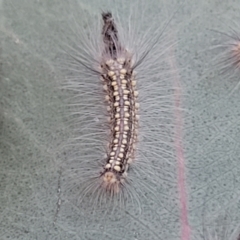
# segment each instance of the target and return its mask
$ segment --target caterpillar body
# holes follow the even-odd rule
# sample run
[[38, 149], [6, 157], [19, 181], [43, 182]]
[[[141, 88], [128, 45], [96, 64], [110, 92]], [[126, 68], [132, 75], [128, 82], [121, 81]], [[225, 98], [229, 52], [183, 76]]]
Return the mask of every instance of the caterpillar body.
[[103, 87], [106, 93], [106, 100], [108, 103], [109, 120], [111, 129], [111, 133], [109, 145], [109, 150], [107, 154], [107, 160], [102, 175], [103, 185], [111, 192], [119, 192], [120, 185], [124, 184], [124, 180], [127, 176], [128, 166], [131, 163], [134, 156], [135, 145], [137, 140], [137, 132], [138, 118], [137, 111], [139, 107], [137, 100], [138, 93], [135, 89], [136, 85], [136, 81], [134, 76], [131, 55], [127, 50], [123, 48], [119, 42], [117, 34], [117, 30], [111, 12], [102, 13], [104, 24], [102, 33], [103, 37], [103, 41], [105, 46], [103, 56], [104, 56], [101, 62], [101, 76], [103, 83]]

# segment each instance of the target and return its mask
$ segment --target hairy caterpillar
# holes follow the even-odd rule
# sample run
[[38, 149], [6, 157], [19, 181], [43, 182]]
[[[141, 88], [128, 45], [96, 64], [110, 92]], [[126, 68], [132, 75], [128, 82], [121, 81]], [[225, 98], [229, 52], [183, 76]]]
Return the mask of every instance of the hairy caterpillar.
[[104, 88], [106, 92], [106, 100], [109, 104], [108, 108], [111, 133], [106, 164], [102, 173], [102, 178], [103, 184], [111, 193], [115, 192], [119, 192], [120, 185], [124, 183], [124, 179], [127, 175], [128, 165], [134, 157], [134, 150], [137, 139], [137, 131], [138, 119], [137, 110], [139, 106], [136, 100], [138, 93], [135, 89], [136, 83], [133, 72], [134, 65], [132, 67], [131, 53], [128, 53], [126, 49], [123, 48], [119, 42], [118, 37], [117, 28], [110, 12], [102, 13], [102, 15], [104, 22], [103, 30], [102, 32], [105, 48], [103, 52], [103, 59], [101, 62], [101, 72], [102, 80], [104, 83]]
[[[24, 0], [18, 2], [10, 1], [5, 2], [6, 9], [11, 4], [16, 7], [16, 12], [12, 11], [5, 24], [19, 39], [19, 45], [13, 49], [17, 53], [22, 50], [21, 55], [17, 59], [22, 65], [23, 80], [17, 77], [19, 73], [13, 68], [16, 78], [10, 77], [18, 83], [26, 82], [26, 101], [31, 96], [31, 109], [27, 103], [23, 115], [33, 109], [33, 119], [24, 119], [26, 133], [31, 132], [36, 142], [32, 141], [41, 152], [33, 151], [33, 158], [25, 156], [29, 164], [34, 157], [36, 168], [31, 168], [31, 174], [25, 176], [32, 191], [32, 212], [16, 208], [18, 212], [36, 224], [34, 229], [24, 220], [24, 224], [30, 228], [29, 233], [30, 238], [55, 238], [96, 238], [102, 235], [113, 240], [121, 236], [121, 232], [129, 239], [148, 239], [171, 236], [175, 239], [179, 232], [178, 226], [179, 214], [176, 172], [177, 168], [175, 151], [177, 143], [181, 141], [181, 137], [176, 137], [175, 104], [179, 100], [176, 93], [180, 88], [174, 84], [176, 68], [171, 63], [175, 56], [177, 34], [168, 34], [174, 22], [168, 22], [172, 15], [172, 9], [167, 10], [170, 5], [165, 6], [144, 1], [109, 1], [109, 5], [105, 7], [105, 2], [93, 1], [100, 6], [91, 7], [83, 1], [65, 1], [60, 4], [46, 1], [35, 1], [30, 3]], [[105, 47], [102, 34], [104, 22], [99, 9], [110, 10], [117, 28], [119, 41], [127, 52], [131, 54], [131, 68], [135, 68], [136, 87], [128, 85], [129, 91], [136, 95], [137, 107], [139, 102], [139, 110], [135, 117], [139, 114], [136, 148], [133, 161], [129, 166], [128, 174], [117, 191], [109, 191], [103, 183], [102, 173], [105, 169], [107, 156], [109, 152], [111, 140], [111, 123], [109, 119], [107, 92], [102, 90], [104, 81], [101, 81], [103, 51]], [[52, 191], [58, 185], [59, 192], [58, 207], [61, 206], [54, 229], [51, 223], [57, 200], [56, 192]], [[59, 79], [65, 83], [63, 94], [59, 97], [55, 95], [56, 91], [52, 85]], [[60, 55], [62, 71], [57, 74], [55, 53]], [[59, 99], [64, 99], [68, 104], [69, 111], [59, 107]], [[164, 230], [169, 223], [175, 223], [171, 232]], [[118, 218], [124, 220], [124, 226], [118, 223]], [[56, 175], [60, 168], [61, 172], [58, 182]], [[114, 207], [114, 214], [106, 214]], [[52, 173], [45, 178], [47, 170]], [[61, 54], [62, 49], [66, 50], [67, 54]], [[42, 21], [38, 18], [42, 19], [44, 13], [46, 20]], [[16, 202], [17, 207], [24, 203]], [[41, 69], [43, 63], [48, 67]], [[96, 205], [104, 202], [100, 208]], [[21, 148], [27, 152], [28, 148]], [[28, 59], [29, 54], [32, 58]]]
[[[229, 147], [238, 143], [220, 145], [219, 141], [229, 140], [237, 128], [237, 123], [232, 126], [233, 132], [229, 132], [223, 137], [219, 131], [214, 132], [217, 123], [222, 132], [226, 131], [225, 123], [230, 123], [239, 107], [236, 100], [236, 109], [232, 110], [232, 103], [224, 107], [221, 100], [215, 108], [210, 108], [208, 104], [212, 100], [204, 94], [214, 92], [210, 86], [197, 85], [196, 81], [201, 73], [202, 63], [199, 63], [198, 54], [206, 44], [206, 37], [200, 37], [199, 25], [206, 29], [207, 14], [212, 18], [210, 2], [197, 1], [197, 5], [185, 1], [178, 21], [174, 21], [164, 29], [164, 24], [178, 5], [170, 1], [102, 1], [92, 0], [50, 1], [4, 0], [1, 5], [2, 9], [1, 42], [1, 57], [2, 69], [1, 82], [3, 134], [1, 140], [2, 185], [1, 204], [3, 211], [1, 215], [2, 238], [23, 239], [130, 239], [189, 239], [181, 229], [189, 224], [180, 212], [187, 199], [182, 200], [178, 191], [178, 170], [183, 166], [177, 164], [175, 151], [176, 147], [182, 140], [181, 135], [174, 139], [176, 124], [174, 109], [178, 104], [179, 95], [176, 91], [190, 92], [184, 104], [187, 109], [189, 104], [194, 116], [185, 126], [189, 140], [184, 139], [183, 145], [187, 158], [187, 167], [190, 172], [187, 195], [191, 198], [191, 207], [185, 215], [190, 215], [192, 232], [197, 228], [198, 214], [204, 201], [199, 193], [205, 185], [218, 189], [212, 180], [217, 179], [219, 183], [227, 184], [232, 177], [224, 175], [222, 180], [214, 172], [221, 165], [224, 173], [230, 168], [229, 153], [238, 150]], [[103, 25], [101, 9], [111, 10], [119, 35], [119, 40], [129, 52], [134, 53], [133, 62], [138, 62], [148, 49], [149, 53], [136, 68], [136, 89], [139, 93], [139, 119], [138, 134], [134, 161], [129, 167], [128, 175], [118, 193], [114, 192], [111, 198], [133, 203], [126, 207], [121, 204], [114, 204], [115, 210], [114, 214], [105, 214], [112, 206], [107, 202], [100, 209], [94, 204], [105, 199], [106, 187], [98, 188], [106, 161], [104, 154], [109, 152], [110, 132], [107, 109], [106, 92], [102, 91], [102, 86], [100, 70], [103, 46], [101, 33]], [[176, 56], [188, 70], [181, 74], [181, 82], [189, 80], [183, 89], [174, 87], [176, 68], [169, 63]], [[72, 58], [62, 60], [64, 73], [57, 75], [55, 66], [56, 56], [63, 48], [78, 59], [85, 67]], [[62, 172], [59, 177], [61, 207], [54, 229], [52, 225], [52, 217], [56, 210], [58, 177], [57, 172], [61, 166]], [[56, 81], [65, 77], [64, 81], [69, 92], [56, 96]], [[182, 35], [175, 34], [165, 37], [169, 29], [178, 28], [178, 22], [184, 23]], [[68, 107], [70, 111], [64, 111], [61, 105], [66, 93], [70, 95]], [[184, 42], [177, 46], [170, 44], [181, 37]], [[231, 116], [220, 125], [219, 116]], [[207, 210], [213, 215], [220, 210], [208, 207]], [[215, 202], [227, 199], [229, 192], [221, 191], [226, 194]], [[240, 176], [237, 172], [238, 158], [234, 167], [235, 177]], [[57, 46], [60, 41], [64, 41], [69, 48]], [[212, 55], [207, 59], [204, 54], [203, 61], [207, 64], [211, 61]], [[193, 93], [193, 87], [198, 88], [197, 95]], [[230, 3], [221, 3], [218, 7], [225, 6]], [[63, 149], [59, 142], [68, 145]], [[141, 214], [138, 213], [138, 205], [141, 205]], [[64, 140], [73, 137], [73, 142]], [[193, 64], [188, 68], [187, 60]], [[216, 196], [216, 191], [209, 198]], [[62, 122], [62, 114], [66, 118]], [[189, 18], [189, 12], [194, 19]], [[215, 166], [211, 165], [215, 159]], [[232, 216], [240, 215], [236, 212]]]
[[238, 18], [236, 21], [234, 16], [232, 16], [231, 20], [227, 19], [228, 18], [223, 18], [224, 20], [222, 25], [222, 29], [216, 28], [210, 30], [214, 35], [213, 46], [209, 49], [207, 51], [211, 50], [214, 56], [212, 62], [212, 66], [211, 68], [217, 72], [219, 76], [219, 79], [223, 79], [223, 82], [229, 82], [229, 88], [231, 89], [229, 93], [230, 95], [234, 93], [239, 87], [239, 83], [240, 59], [240, 26], [238, 22], [239, 20]]
[[[99, 203], [106, 202], [108, 198], [121, 204], [114, 203], [114, 207], [121, 207], [124, 202], [130, 202], [141, 206], [142, 188], [146, 189], [153, 197], [158, 184], [155, 180], [157, 176], [164, 177], [164, 164], [168, 167], [173, 166], [175, 151], [172, 141], [174, 137], [174, 113], [174, 102], [175, 86], [171, 82], [172, 75], [169, 64], [171, 54], [167, 55], [175, 44], [166, 35], [171, 19], [161, 26], [154, 24], [143, 33], [140, 32], [139, 25], [130, 25], [138, 18], [136, 12], [145, 6], [142, 1], [137, 8], [126, 18], [120, 19], [118, 13], [107, 11], [97, 15], [97, 23], [88, 24], [86, 28], [79, 26], [73, 26], [73, 30], [77, 39], [77, 44], [65, 44], [67, 58], [62, 61], [66, 82], [64, 88], [72, 92], [73, 96], [69, 102], [70, 110], [74, 124], [71, 130], [74, 134], [73, 141], [67, 147], [67, 157], [63, 164], [63, 184], [71, 193], [67, 195], [79, 202], [90, 201], [94, 207]], [[156, 144], [157, 138], [160, 142]], [[79, 31], [75, 30], [80, 27]]]

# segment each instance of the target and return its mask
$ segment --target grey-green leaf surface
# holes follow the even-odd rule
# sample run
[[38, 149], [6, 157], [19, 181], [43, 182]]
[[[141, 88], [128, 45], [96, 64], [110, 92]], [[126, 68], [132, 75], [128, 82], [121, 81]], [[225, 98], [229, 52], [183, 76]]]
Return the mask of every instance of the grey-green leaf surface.
[[[70, 196], [64, 195], [64, 189], [61, 189], [61, 205], [56, 217], [57, 204], [60, 200], [58, 190], [61, 177], [59, 165], [61, 149], [71, 134], [66, 120], [67, 116], [64, 106], [67, 94], [58, 87], [59, 79], [63, 77], [56, 64], [62, 42], [71, 26], [71, 9], [82, 8], [90, 17], [104, 9], [118, 8], [120, 13], [123, 6], [127, 7], [129, 3], [125, 1], [75, 0], [0, 0], [0, 180], [0, 239], [105, 239], [124, 239], [128, 240], [147, 239], [207, 239], [236, 240], [240, 232], [240, 210], [239, 206], [240, 192], [239, 141], [240, 117], [239, 72], [230, 68], [227, 73], [222, 73], [217, 62], [222, 55], [221, 48], [213, 48], [218, 44], [224, 44], [224, 34], [215, 33], [212, 29], [227, 33], [230, 29], [232, 22], [237, 23], [240, 10], [240, 1], [197, 0], [173, 1], [161, 0], [149, 1], [148, 7], [151, 14], [160, 5], [168, 18], [178, 9], [177, 13], [169, 27], [177, 29], [176, 64], [179, 74], [175, 76], [181, 84], [181, 108], [181, 118], [178, 114], [175, 129], [183, 129], [176, 153], [175, 172], [168, 172], [171, 179], [176, 185], [156, 179], [164, 192], [158, 199], [143, 202], [142, 211], [130, 210], [119, 209], [115, 212], [107, 215], [100, 211], [89, 211], [87, 202], [80, 206], [75, 205]], [[79, 16], [78, 22], [82, 25], [83, 16]], [[148, 22], [154, 21], [150, 13]], [[240, 33], [240, 27], [233, 27]], [[165, 199], [160, 199], [165, 194]]]

